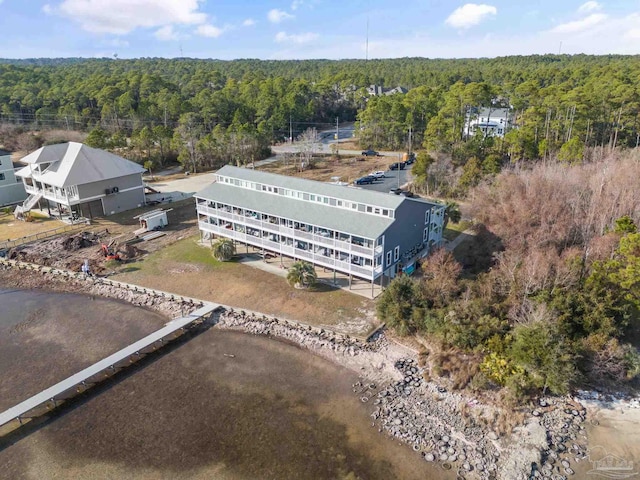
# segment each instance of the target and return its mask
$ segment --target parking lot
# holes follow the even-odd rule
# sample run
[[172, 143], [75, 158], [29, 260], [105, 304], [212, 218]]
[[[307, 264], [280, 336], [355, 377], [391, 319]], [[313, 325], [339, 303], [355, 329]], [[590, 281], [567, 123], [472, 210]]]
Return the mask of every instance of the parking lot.
[[407, 165], [404, 170], [395, 170], [391, 171], [387, 170], [384, 178], [375, 181], [371, 184], [359, 185], [357, 186], [361, 188], [383, 192], [388, 193], [392, 188], [396, 188], [405, 184], [411, 179], [410, 173], [411, 165]]

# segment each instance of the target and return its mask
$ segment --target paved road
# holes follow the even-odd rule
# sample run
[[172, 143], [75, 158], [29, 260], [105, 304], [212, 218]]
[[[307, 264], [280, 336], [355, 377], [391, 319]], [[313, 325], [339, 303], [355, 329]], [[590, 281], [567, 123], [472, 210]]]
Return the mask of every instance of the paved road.
[[[338, 132], [339, 138], [336, 142], [335, 135], [336, 129], [329, 129], [318, 132], [318, 142], [313, 153], [332, 153], [331, 146], [337, 143], [340, 148], [340, 143], [353, 140], [355, 127], [353, 123], [346, 123], [341, 125]], [[280, 145], [272, 146], [272, 151], [277, 155], [285, 153], [295, 153], [299, 152], [300, 148], [299, 142], [295, 142]], [[340, 155], [347, 155], [360, 156], [363, 150], [347, 150], [339, 148]], [[395, 157], [400, 158], [403, 152], [386, 151], [378, 153], [383, 156]]]

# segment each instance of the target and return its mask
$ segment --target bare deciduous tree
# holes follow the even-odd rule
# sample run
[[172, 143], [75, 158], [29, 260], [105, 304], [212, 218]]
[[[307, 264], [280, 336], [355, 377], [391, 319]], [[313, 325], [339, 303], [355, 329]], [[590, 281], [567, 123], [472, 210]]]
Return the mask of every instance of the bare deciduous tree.
[[297, 139], [297, 148], [300, 161], [299, 169], [302, 170], [312, 164], [314, 152], [318, 149], [319, 141], [317, 130], [314, 128], [309, 128], [302, 133]]

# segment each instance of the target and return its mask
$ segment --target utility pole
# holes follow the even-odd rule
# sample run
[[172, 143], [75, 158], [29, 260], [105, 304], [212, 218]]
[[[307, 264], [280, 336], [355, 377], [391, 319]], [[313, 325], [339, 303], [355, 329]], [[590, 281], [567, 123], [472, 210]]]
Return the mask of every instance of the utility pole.
[[408, 152], [410, 156], [412, 152], [412, 127], [410, 124], [409, 129], [409, 133]]
[[339, 117], [336, 117], [336, 157], [339, 158]]
[[367, 16], [366, 31], [366, 55], [365, 60], [368, 61], [368, 56], [369, 38], [369, 16]]
[[289, 130], [289, 142], [291, 145], [292, 141], [292, 117], [290, 113]]

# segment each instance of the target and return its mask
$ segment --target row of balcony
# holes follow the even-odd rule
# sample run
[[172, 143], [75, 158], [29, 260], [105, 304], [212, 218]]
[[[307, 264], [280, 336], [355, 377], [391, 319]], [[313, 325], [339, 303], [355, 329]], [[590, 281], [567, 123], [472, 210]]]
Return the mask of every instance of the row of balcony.
[[221, 209], [216, 209], [198, 203], [197, 208], [198, 212], [204, 214], [254, 227], [274, 233], [281, 234], [296, 239], [300, 239], [333, 248], [349, 252], [353, 252], [372, 258], [377, 254], [381, 254], [383, 250], [383, 246], [377, 246], [375, 249], [355, 244], [352, 242], [340, 240], [333, 238], [331, 232], [327, 231], [327, 236], [315, 234], [307, 231], [292, 228], [267, 221], [259, 220], [249, 216], [231, 213]]
[[382, 273], [382, 266], [370, 267], [357, 265], [352, 263], [311, 251], [297, 248], [295, 241], [294, 246], [272, 241], [266, 238], [240, 232], [208, 223], [209, 222], [199, 221], [199, 226], [201, 230], [213, 233], [217, 235], [233, 239], [291, 257], [306, 260], [317, 265], [329, 268], [333, 268], [344, 273], [350, 273], [359, 277], [369, 280], [373, 279]]

